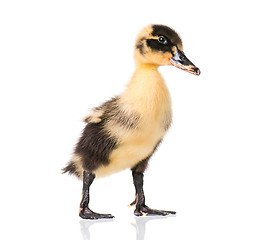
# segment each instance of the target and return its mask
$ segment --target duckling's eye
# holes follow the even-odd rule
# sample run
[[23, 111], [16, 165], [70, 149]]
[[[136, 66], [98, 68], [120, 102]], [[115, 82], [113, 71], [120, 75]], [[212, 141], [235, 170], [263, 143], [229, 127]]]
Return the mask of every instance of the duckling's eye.
[[161, 36], [158, 37], [158, 42], [162, 43], [163, 44], [167, 44], [167, 39], [165, 37]]

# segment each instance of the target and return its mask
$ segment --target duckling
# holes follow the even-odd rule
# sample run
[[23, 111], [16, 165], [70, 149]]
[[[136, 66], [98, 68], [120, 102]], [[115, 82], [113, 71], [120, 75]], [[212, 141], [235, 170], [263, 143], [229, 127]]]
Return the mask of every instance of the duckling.
[[89, 208], [89, 189], [95, 178], [104, 177], [117, 172], [130, 168], [132, 172], [133, 181], [135, 188], [135, 199], [130, 205], [135, 205], [135, 209], [134, 213], [136, 216], [151, 215], [162, 215], [175, 214], [174, 211], [157, 210], [149, 208], [145, 203], [145, 197], [143, 189], [143, 184], [144, 174], [150, 159], [165, 135], [171, 124], [172, 116], [170, 95], [168, 89], [162, 76], [158, 70], [158, 66], [171, 65], [198, 76], [201, 71], [184, 55], [182, 41], [178, 34], [168, 26], [152, 24], [144, 28], [139, 34], [136, 40], [134, 57], [135, 59], [135, 71], [124, 92], [118, 96], [111, 99], [100, 106], [93, 109], [91, 113], [84, 118], [86, 125], [80, 138], [76, 146], [72, 157], [67, 166], [63, 169], [63, 173], [73, 174], [82, 179], [83, 181], [82, 199], [80, 205], [79, 214], [80, 218], [89, 219], [114, 218], [112, 214], [102, 214], [94, 212]]

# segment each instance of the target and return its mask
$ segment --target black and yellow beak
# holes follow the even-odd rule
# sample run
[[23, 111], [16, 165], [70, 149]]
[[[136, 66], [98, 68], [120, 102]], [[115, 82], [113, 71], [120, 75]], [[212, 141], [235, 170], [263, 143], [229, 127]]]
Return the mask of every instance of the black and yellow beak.
[[171, 65], [172, 65], [183, 70], [193, 74], [196, 75], [200, 75], [200, 70], [185, 56], [184, 52], [180, 51], [177, 47], [177, 49], [176, 53], [170, 60]]

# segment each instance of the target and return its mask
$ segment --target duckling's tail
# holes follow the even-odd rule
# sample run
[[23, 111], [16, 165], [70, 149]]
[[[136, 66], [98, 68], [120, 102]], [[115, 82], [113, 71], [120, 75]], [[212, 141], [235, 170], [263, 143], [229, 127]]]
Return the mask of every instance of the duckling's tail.
[[62, 173], [64, 174], [65, 173], [69, 173], [70, 175], [74, 175], [79, 178], [82, 179], [83, 174], [82, 161], [80, 156], [76, 155], [74, 155], [70, 161], [68, 163], [66, 167], [62, 169]]

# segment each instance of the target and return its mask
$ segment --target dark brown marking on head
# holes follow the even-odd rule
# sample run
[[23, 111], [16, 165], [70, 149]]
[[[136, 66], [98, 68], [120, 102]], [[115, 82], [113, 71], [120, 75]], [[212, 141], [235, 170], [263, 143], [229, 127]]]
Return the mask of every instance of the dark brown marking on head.
[[153, 25], [152, 28], [153, 28], [152, 35], [155, 36], [165, 36], [170, 42], [172, 44], [176, 46], [177, 45], [182, 45], [182, 41], [178, 34], [172, 29], [170, 27], [163, 25]]
[[144, 39], [145, 38], [141, 38], [138, 42], [137, 41], [136, 48], [139, 49], [140, 53], [143, 54], [145, 53], [144, 48], [144, 41], [143, 43]]

